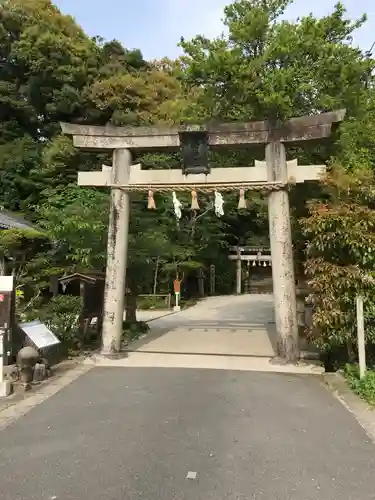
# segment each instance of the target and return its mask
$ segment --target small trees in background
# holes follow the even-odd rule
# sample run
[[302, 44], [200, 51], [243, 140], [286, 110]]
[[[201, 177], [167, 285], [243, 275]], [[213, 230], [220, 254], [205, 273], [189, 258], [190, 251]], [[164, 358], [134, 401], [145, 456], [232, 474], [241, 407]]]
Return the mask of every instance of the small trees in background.
[[363, 168], [353, 173], [344, 171], [342, 167], [334, 167], [323, 182], [324, 200], [312, 202], [309, 207], [309, 217], [302, 219], [303, 232], [307, 240], [305, 269], [313, 295], [315, 308], [313, 318], [313, 327], [310, 333], [313, 340], [319, 347], [326, 351], [339, 347], [346, 346], [349, 361], [354, 361], [356, 357], [356, 296], [359, 292], [364, 297], [366, 330], [366, 340], [369, 345], [375, 343], [375, 183], [374, 173]]

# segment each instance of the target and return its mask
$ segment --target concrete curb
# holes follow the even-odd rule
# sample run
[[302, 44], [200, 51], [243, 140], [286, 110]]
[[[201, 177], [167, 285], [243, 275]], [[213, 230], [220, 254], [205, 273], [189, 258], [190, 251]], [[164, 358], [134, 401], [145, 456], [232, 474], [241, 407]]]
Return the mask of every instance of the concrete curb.
[[326, 373], [322, 375], [323, 379], [325, 385], [341, 403], [353, 416], [365, 431], [368, 436], [375, 445], [375, 409], [370, 406], [350, 389], [344, 377], [339, 371], [335, 373]]
[[29, 392], [22, 394], [16, 394], [5, 399], [4, 405], [0, 410], [0, 431], [12, 424], [16, 420], [26, 414], [32, 409], [54, 395], [84, 374], [91, 370], [92, 366], [86, 364], [81, 361], [70, 367], [62, 367], [64, 371], [56, 375], [37, 386]]
[[170, 311], [154, 318], [148, 319], [150, 320], [145, 321], [145, 323], [150, 323], [161, 318], [162, 318], [176, 314], [177, 314], [182, 311]]
[[154, 353], [133, 351], [126, 358], [115, 360], [106, 358], [99, 355], [88, 358], [83, 363], [93, 366], [104, 367], [143, 368], [180, 368], [203, 369], [245, 371], [265, 372], [286, 374], [322, 376], [324, 368], [315, 363], [310, 363], [303, 361], [296, 364], [286, 364], [276, 358], [262, 357], [247, 357], [216, 355], [186, 354]]

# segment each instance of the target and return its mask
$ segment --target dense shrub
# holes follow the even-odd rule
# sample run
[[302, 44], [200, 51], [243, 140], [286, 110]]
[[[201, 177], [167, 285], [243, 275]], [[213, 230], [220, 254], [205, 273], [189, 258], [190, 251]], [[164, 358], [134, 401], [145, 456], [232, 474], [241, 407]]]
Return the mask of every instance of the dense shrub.
[[38, 319], [44, 323], [60, 340], [67, 349], [80, 349], [83, 345], [83, 340], [79, 332], [79, 317], [81, 310], [81, 301], [80, 297], [65, 295], [59, 295], [51, 299], [49, 303], [37, 310], [30, 311], [27, 315], [27, 320], [31, 320]]
[[310, 204], [310, 216], [302, 221], [303, 229], [307, 241], [305, 270], [308, 277], [314, 303], [313, 327], [309, 333], [312, 340], [322, 349], [326, 351], [342, 346], [346, 346], [350, 361], [355, 360], [356, 345], [356, 294], [363, 294], [366, 331], [366, 341], [369, 346], [375, 343], [375, 304], [374, 300], [375, 280], [375, 182], [373, 172], [359, 170], [354, 175], [337, 168], [329, 174], [323, 184], [326, 201], [323, 205], [321, 201]]
[[361, 379], [359, 377], [359, 369], [357, 365], [351, 365], [347, 364], [344, 371], [345, 376], [352, 390], [371, 405], [375, 405], [375, 371], [371, 370], [367, 371], [366, 375]]

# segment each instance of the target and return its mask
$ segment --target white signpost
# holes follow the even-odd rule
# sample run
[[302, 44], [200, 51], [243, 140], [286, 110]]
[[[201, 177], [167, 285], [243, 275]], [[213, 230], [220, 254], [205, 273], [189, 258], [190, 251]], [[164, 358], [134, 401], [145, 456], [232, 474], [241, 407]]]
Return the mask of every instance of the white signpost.
[[5, 351], [4, 347], [5, 341], [5, 337], [8, 333], [9, 324], [7, 319], [8, 315], [9, 306], [14, 287], [14, 276], [0, 276], [0, 307], [4, 307], [6, 308], [1, 315], [2, 319], [0, 326], [0, 397], [5, 397], [10, 395], [12, 388], [10, 381], [4, 379], [4, 357], [7, 353]]
[[359, 295], [356, 298], [356, 305], [357, 327], [357, 334], [358, 354], [359, 362], [360, 380], [365, 376], [367, 368], [366, 365], [365, 337], [364, 309], [363, 296]]

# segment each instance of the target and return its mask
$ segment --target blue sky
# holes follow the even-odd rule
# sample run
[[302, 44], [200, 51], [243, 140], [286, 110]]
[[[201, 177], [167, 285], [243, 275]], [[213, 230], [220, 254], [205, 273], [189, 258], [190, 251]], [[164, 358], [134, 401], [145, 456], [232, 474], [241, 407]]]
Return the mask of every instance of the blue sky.
[[[221, 20], [224, 6], [228, 4], [231, 0], [76, 0], [55, 0], [55, 3], [63, 13], [72, 15], [90, 36], [99, 35], [108, 40], [118, 39], [128, 48], [140, 48], [146, 59], [160, 58], [166, 56], [173, 58], [180, 54], [180, 50], [177, 45], [181, 35], [188, 39], [197, 34], [203, 34], [209, 37], [220, 35], [222, 28]], [[358, 18], [363, 12], [369, 16], [366, 24], [356, 35], [355, 42], [364, 49], [369, 49], [375, 40], [375, 0], [344, 0], [343, 2], [351, 19]], [[296, 0], [285, 15], [289, 19], [293, 19], [312, 11], [315, 15], [320, 16], [329, 13], [336, 1], [332, 0]]]

